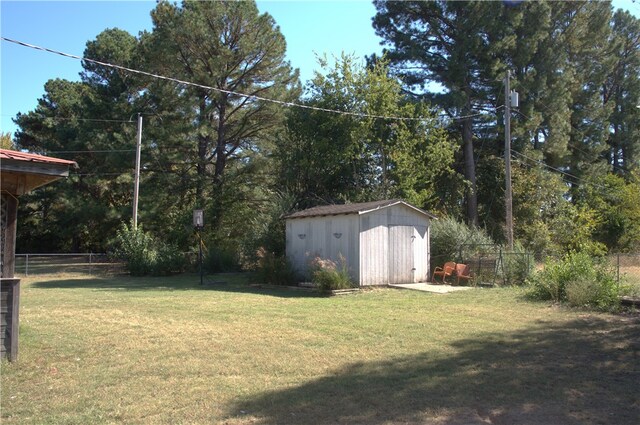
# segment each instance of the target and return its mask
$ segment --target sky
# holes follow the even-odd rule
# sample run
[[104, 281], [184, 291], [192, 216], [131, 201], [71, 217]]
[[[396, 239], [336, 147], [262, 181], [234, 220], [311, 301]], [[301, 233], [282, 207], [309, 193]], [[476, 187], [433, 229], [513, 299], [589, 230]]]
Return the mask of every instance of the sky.
[[[312, 78], [314, 71], [318, 69], [316, 55], [340, 56], [341, 52], [352, 53], [362, 59], [367, 55], [381, 52], [380, 39], [376, 36], [371, 23], [375, 8], [370, 0], [301, 0], [275, 1], [257, 1], [260, 12], [267, 12], [273, 16], [287, 42], [287, 58], [293, 67], [300, 69], [300, 76], [303, 83]], [[134, 35], [145, 30], [151, 30], [150, 11], [155, 7], [155, 1], [12, 1], [0, 0], [0, 33], [5, 37], [76, 55], [82, 56], [86, 42], [93, 39], [106, 28], [120, 28]], [[16, 127], [12, 120], [19, 111], [24, 113], [33, 110], [44, 93], [44, 84], [50, 79], [60, 78], [77, 81], [82, 70], [80, 61], [20, 46], [2, 40], [0, 47], [0, 131], [15, 133]], [[640, 16], [640, 0], [613, 0], [614, 7], [627, 9], [636, 16]]]

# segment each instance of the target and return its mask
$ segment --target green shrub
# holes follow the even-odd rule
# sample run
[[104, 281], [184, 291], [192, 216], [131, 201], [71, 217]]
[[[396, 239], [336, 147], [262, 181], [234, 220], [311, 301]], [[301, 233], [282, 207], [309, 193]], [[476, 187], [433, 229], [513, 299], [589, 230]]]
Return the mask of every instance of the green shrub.
[[632, 297], [636, 298], [640, 298], [640, 284], [636, 284], [624, 283], [620, 286], [620, 295], [623, 295]]
[[547, 261], [543, 270], [539, 272], [530, 279], [530, 296], [536, 299], [551, 300], [558, 302], [566, 302], [574, 306], [585, 306], [605, 310], [617, 307], [619, 290], [612, 267], [599, 259], [595, 259], [587, 254], [574, 252], [566, 255], [562, 260]]
[[124, 224], [117, 230], [115, 240], [112, 251], [112, 256], [125, 262], [126, 267], [130, 274], [134, 276], [142, 276], [150, 274], [157, 275], [167, 275], [176, 272], [180, 272], [185, 269], [187, 262], [183, 254], [174, 246], [157, 241], [151, 236], [143, 231], [142, 226], [135, 229], [131, 226]]
[[515, 245], [513, 252], [503, 252], [503, 276], [505, 284], [510, 285], [524, 285], [534, 269], [534, 260], [532, 255], [524, 250], [520, 245]]
[[157, 250], [156, 261], [152, 269], [151, 273], [155, 275], [168, 275], [175, 273], [183, 272], [187, 267], [189, 263], [184, 254], [176, 246], [171, 244], [157, 243]]
[[488, 250], [493, 250], [495, 246], [493, 241], [483, 229], [468, 226], [451, 218], [446, 217], [438, 220], [433, 220], [431, 224], [431, 233], [430, 237], [431, 249], [431, 256], [437, 262], [443, 263], [447, 261], [456, 261], [462, 253], [463, 258], [468, 258]]
[[274, 253], [267, 251], [263, 248], [260, 248], [257, 253], [258, 263], [257, 273], [261, 282], [276, 285], [291, 285], [295, 284], [297, 280], [295, 271], [286, 257], [275, 255]]
[[157, 253], [153, 247], [154, 243], [153, 238], [144, 232], [141, 225], [136, 229], [123, 223], [116, 233], [116, 237], [112, 254], [116, 258], [124, 261], [127, 269], [132, 276], [142, 276], [150, 273], [156, 262]]
[[209, 247], [203, 260], [203, 266], [206, 271], [210, 273], [219, 273], [240, 271], [241, 268], [238, 256], [237, 250], [229, 247], [218, 245], [214, 245]]
[[596, 297], [599, 288], [597, 283], [591, 280], [584, 279], [580, 279], [567, 282], [565, 289], [567, 301], [570, 305], [577, 306], [587, 306], [591, 304]]
[[324, 291], [351, 288], [354, 286], [348, 271], [345, 258], [340, 255], [339, 265], [331, 260], [318, 257], [313, 258], [309, 265], [313, 282], [319, 289]]

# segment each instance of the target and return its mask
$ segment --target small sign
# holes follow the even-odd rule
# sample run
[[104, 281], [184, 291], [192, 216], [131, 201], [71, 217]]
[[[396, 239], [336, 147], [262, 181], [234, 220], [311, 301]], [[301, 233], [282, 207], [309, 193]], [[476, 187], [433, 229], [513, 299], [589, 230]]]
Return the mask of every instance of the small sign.
[[510, 93], [510, 97], [511, 107], [516, 108], [520, 107], [519, 106], [519, 96], [518, 92], [513, 91]]
[[204, 224], [204, 217], [203, 210], [199, 209], [193, 211], [193, 223], [194, 227], [199, 228], [203, 228]]

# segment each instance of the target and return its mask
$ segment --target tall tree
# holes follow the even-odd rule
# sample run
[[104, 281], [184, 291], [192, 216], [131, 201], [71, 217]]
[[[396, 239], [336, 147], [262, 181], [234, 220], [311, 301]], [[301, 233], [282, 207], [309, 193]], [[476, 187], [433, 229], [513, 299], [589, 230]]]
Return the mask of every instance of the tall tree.
[[[20, 249], [39, 250], [104, 250], [110, 232], [124, 216], [130, 214], [133, 179], [135, 128], [129, 121], [134, 110], [133, 104], [139, 89], [134, 80], [114, 71], [85, 61], [80, 83], [57, 79], [45, 83], [45, 92], [34, 111], [18, 115], [15, 122], [20, 126], [15, 139], [19, 148], [45, 154], [53, 151], [56, 156], [75, 159], [79, 166], [78, 172], [56, 186], [56, 196], [49, 190], [37, 191], [27, 197], [21, 206], [23, 215], [32, 228], [23, 225], [20, 231], [28, 231], [45, 236], [41, 238], [27, 237], [20, 238]], [[84, 57], [131, 66], [137, 39], [124, 31], [111, 28], [103, 32], [87, 44]]]
[[613, 104], [610, 120], [609, 137], [609, 162], [614, 172], [620, 175], [624, 175], [640, 167], [640, 21], [628, 12], [620, 10], [615, 13], [612, 23], [612, 37], [611, 41], [615, 66], [603, 85], [603, 100], [605, 104], [609, 103]]
[[[569, 143], [570, 157], [568, 163], [571, 174], [585, 180], [593, 180], [596, 175], [606, 172], [605, 157], [607, 150], [608, 119], [612, 107], [602, 102], [602, 88], [606, 78], [612, 69], [614, 61], [608, 43], [610, 31], [611, 5], [605, 2], [578, 2], [578, 9], [570, 8], [562, 11], [567, 15], [563, 18], [565, 36], [557, 51], [561, 56], [566, 57], [568, 65], [560, 69], [572, 79], [568, 84], [569, 92], [567, 98], [571, 112], [570, 122], [571, 128]], [[579, 185], [580, 181], [573, 181], [573, 187]]]
[[[383, 38], [389, 49], [386, 53], [397, 73], [407, 88], [417, 94], [430, 97], [454, 119], [452, 126], [459, 133], [462, 144], [464, 164], [464, 175], [469, 183], [466, 199], [467, 218], [469, 223], [478, 225], [478, 202], [476, 182], [476, 164], [474, 156], [474, 132], [477, 123], [485, 120], [480, 116], [482, 111], [495, 109], [500, 75], [505, 68], [501, 63], [500, 52], [515, 42], [515, 37], [507, 31], [501, 30], [503, 22], [516, 21], [515, 13], [495, 2], [452, 2], [442, 1], [420, 2], [391, 2], [376, 0], [375, 4], [377, 11], [373, 24], [377, 34]], [[437, 83], [444, 91], [430, 95], [425, 92], [431, 83]]]
[[[144, 52], [150, 68], [156, 72], [212, 88], [174, 86], [169, 90], [187, 106], [182, 108], [191, 123], [184, 137], [190, 140], [197, 173], [195, 198], [198, 206], [208, 205], [207, 199], [213, 198], [213, 221], [219, 223], [225, 208], [222, 195], [226, 192], [227, 174], [231, 162], [249, 163], [256, 155], [268, 149], [268, 140], [272, 132], [280, 126], [284, 117], [283, 105], [261, 100], [256, 96], [282, 101], [290, 101], [296, 98], [297, 75], [285, 60], [285, 40], [269, 14], [259, 14], [255, 2], [207, 2], [185, 1], [179, 6], [162, 0], [152, 12], [153, 32], [142, 37]], [[150, 91], [150, 100], [161, 98]], [[158, 104], [153, 106], [161, 109], [167, 105]], [[167, 91], [166, 84], [160, 84], [161, 89]]]
[[[452, 178], [452, 165], [456, 148], [426, 105], [408, 102], [397, 80], [389, 76], [387, 63], [383, 60], [366, 68], [358, 64], [352, 56], [344, 55], [332, 65], [324, 58], [320, 62], [324, 72], [318, 72], [309, 85], [306, 100], [307, 105], [318, 109], [292, 109], [288, 124], [288, 134], [281, 140], [277, 157], [281, 162], [281, 181], [288, 191], [296, 195], [299, 207], [313, 206], [319, 203], [364, 201], [392, 197], [402, 197], [422, 207], [442, 211], [448, 203], [442, 203], [439, 181]], [[329, 113], [320, 109], [331, 109], [346, 112], [342, 114]], [[407, 121], [382, 117], [405, 117]]]
[[15, 148], [11, 133], [9, 132], [1, 132], [0, 135], [0, 148], [4, 149], [8, 149], [11, 150]]

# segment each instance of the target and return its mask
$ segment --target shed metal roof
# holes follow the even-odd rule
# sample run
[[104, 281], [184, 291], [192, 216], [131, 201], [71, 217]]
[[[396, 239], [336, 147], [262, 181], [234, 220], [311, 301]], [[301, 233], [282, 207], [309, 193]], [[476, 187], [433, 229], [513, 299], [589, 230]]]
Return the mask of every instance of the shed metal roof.
[[284, 219], [291, 219], [321, 216], [356, 214], [365, 214], [380, 209], [389, 207], [398, 204], [402, 204], [416, 211], [425, 215], [430, 218], [436, 218], [435, 216], [400, 199], [393, 199], [389, 200], [375, 201], [371, 202], [335, 205], [318, 206], [293, 213], [285, 216]]

